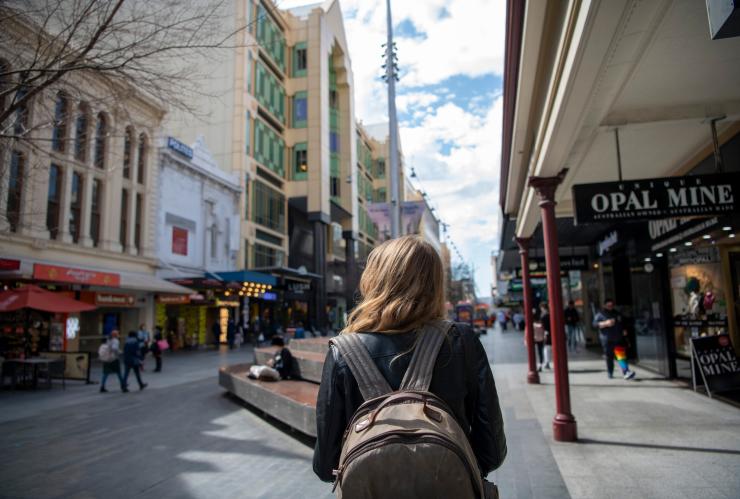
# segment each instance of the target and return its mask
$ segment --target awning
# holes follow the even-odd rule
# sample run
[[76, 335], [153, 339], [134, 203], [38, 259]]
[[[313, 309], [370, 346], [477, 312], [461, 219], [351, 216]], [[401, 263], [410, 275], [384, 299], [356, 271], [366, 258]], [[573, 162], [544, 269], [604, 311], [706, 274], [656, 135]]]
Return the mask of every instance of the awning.
[[277, 285], [277, 278], [274, 276], [249, 270], [238, 270], [240, 271], [220, 272], [213, 273], [221, 279], [225, 281], [242, 282], [251, 282], [259, 284], [264, 284], [273, 286]]
[[93, 310], [97, 307], [73, 299], [60, 293], [51, 292], [43, 289], [37, 286], [28, 284], [20, 288], [10, 290], [0, 293], [0, 312], [8, 312], [28, 308], [47, 312], [60, 313], [65, 313], [80, 312]]
[[195, 292], [188, 288], [159, 278], [152, 275], [124, 272], [120, 272], [120, 277], [121, 281], [120, 286], [123, 289], [128, 289], [146, 291], [158, 293], [179, 294], [191, 294]]

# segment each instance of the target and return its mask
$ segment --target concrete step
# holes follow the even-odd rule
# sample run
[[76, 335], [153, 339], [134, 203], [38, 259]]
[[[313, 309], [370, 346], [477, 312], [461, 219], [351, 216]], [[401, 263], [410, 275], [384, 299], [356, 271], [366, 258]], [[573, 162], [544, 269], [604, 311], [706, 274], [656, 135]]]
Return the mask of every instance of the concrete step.
[[[295, 341], [305, 341], [303, 340], [293, 340], [288, 347], [298, 365], [299, 376], [304, 380], [316, 383], [320, 383], [321, 379], [325, 354], [312, 351], [299, 350], [295, 350], [293, 346]], [[261, 347], [255, 349], [255, 360], [257, 364], [264, 365], [273, 357], [279, 347]]]
[[248, 404], [293, 428], [311, 437], [316, 437], [316, 427], [315, 410], [319, 384], [306, 381], [285, 380], [274, 382], [254, 380], [246, 377], [251, 364], [239, 364], [222, 367], [219, 371], [219, 385]]
[[317, 337], [315, 338], [295, 339], [291, 339], [288, 345], [292, 352], [302, 351], [320, 353], [325, 356], [329, 349], [329, 343], [330, 337]]

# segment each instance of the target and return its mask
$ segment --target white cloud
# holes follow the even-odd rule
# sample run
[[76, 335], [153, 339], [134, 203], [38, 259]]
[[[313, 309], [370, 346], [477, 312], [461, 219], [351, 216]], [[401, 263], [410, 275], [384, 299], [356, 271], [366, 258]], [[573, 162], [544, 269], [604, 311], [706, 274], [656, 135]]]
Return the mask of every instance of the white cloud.
[[421, 92], [413, 92], [397, 96], [396, 103], [398, 113], [403, 113], [410, 112], [418, 108], [423, 108], [432, 109], [428, 107], [439, 100], [439, 96], [433, 93]]

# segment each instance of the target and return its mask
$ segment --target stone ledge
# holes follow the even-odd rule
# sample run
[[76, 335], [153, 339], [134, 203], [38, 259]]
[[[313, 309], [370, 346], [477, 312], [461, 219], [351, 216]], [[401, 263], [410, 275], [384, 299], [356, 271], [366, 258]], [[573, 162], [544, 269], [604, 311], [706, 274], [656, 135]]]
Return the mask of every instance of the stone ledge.
[[316, 437], [316, 427], [315, 410], [319, 384], [306, 381], [286, 380], [275, 382], [260, 381], [251, 379], [246, 376], [252, 364], [238, 364], [219, 368], [219, 384], [225, 389], [250, 405], [268, 414], [272, 417], [309, 436]]

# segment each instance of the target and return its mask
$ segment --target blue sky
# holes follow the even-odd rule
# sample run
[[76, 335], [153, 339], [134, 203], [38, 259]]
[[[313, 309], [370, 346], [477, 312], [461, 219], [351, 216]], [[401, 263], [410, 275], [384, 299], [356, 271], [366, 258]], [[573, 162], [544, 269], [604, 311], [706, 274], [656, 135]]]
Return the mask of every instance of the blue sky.
[[[490, 260], [491, 251], [498, 246], [498, 189], [500, 164], [502, 71], [503, 66], [505, 5], [503, 0], [395, 0], [392, 4], [401, 80], [397, 83], [397, 100], [402, 148], [407, 168], [414, 167], [421, 187], [430, 195], [431, 202], [444, 222], [450, 224], [449, 235], [464, 260], [474, 265], [479, 296], [490, 296], [491, 269]], [[355, 86], [355, 117], [367, 124], [387, 121], [386, 86], [380, 78], [385, 30], [385, 2], [381, 0], [339, 0], [344, 15]], [[284, 0], [278, 5], [285, 8], [308, 3], [304, 1]]]

